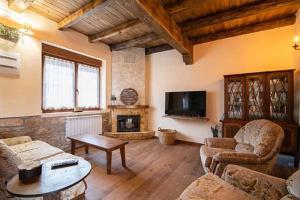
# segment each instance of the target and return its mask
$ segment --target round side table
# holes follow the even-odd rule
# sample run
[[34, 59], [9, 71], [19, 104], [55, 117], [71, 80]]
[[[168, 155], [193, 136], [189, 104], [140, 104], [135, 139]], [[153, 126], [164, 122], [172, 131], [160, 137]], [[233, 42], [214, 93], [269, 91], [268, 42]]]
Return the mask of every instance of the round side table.
[[7, 189], [10, 194], [17, 197], [25, 197], [29, 198], [36, 197], [41, 197], [45, 200], [51, 199], [52, 200], [60, 200], [60, 192], [69, 188], [75, 185], [86, 178], [89, 174], [91, 170], [91, 165], [87, 160], [79, 159], [78, 165], [71, 166], [55, 169], [51, 169], [51, 164], [58, 161], [51, 161], [43, 164], [42, 173], [37, 181], [29, 184], [22, 183], [19, 179], [19, 175], [14, 176], [7, 184]]

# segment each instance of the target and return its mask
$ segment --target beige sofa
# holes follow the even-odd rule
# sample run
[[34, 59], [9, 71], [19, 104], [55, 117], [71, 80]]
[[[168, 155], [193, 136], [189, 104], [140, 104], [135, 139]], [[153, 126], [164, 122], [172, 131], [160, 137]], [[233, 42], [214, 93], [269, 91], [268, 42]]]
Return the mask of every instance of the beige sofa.
[[267, 120], [255, 120], [248, 123], [238, 131], [234, 138], [209, 138], [205, 139], [205, 145], [201, 146], [200, 151], [200, 156], [204, 169], [207, 173], [211, 172], [221, 177], [223, 171], [227, 164], [234, 164], [246, 167], [263, 173], [270, 174], [277, 159], [284, 137], [284, 132], [282, 128], [276, 124]]
[[286, 180], [274, 177], [252, 170], [235, 165], [227, 165], [221, 178], [211, 173], [206, 174], [195, 181], [182, 193], [178, 199], [183, 200], [255, 200], [259, 199], [272, 200], [300, 200], [300, 169]]
[[[11, 196], [7, 193], [5, 183], [14, 176], [17, 172], [17, 166], [21, 163], [29, 161], [42, 161], [43, 163], [54, 160], [61, 159], [71, 158], [82, 159], [82, 158], [66, 153], [60, 149], [52, 146], [44, 142], [38, 140], [34, 141], [28, 136], [22, 136], [20, 137], [11, 138], [5, 139], [0, 139], [0, 199], [11, 199], [18, 200], [20, 199], [29, 200], [29, 198], [19, 198]], [[86, 187], [85, 182], [81, 182], [76, 185], [66, 190], [61, 192], [60, 195], [62, 200], [79, 199], [84, 199]], [[32, 198], [32, 200], [39, 200], [44, 199], [41, 197], [39, 198]]]

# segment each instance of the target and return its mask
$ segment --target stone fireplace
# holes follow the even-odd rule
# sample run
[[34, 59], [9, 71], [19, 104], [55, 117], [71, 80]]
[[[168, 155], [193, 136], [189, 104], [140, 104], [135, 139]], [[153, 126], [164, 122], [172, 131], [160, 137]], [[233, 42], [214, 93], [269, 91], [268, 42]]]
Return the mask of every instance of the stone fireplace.
[[[107, 106], [110, 110], [111, 118], [111, 132], [105, 132], [104, 135], [128, 140], [133, 139], [143, 139], [152, 138], [155, 132], [148, 129], [148, 114], [149, 106], [146, 105], [146, 97], [145, 86], [146, 78], [145, 55], [145, 48], [128, 48], [128, 49], [117, 51], [112, 51], [112, 94], [115, 98], [114, 102], [110, 103], [115, 105]], [[123, 105], [123, 103], [121, 100], [120, 95], [123, 90], [128, 88], [132, 88], [138, 93], [138, 99], [134, 106]]]
[[139, 132], [140, 130], [140, 115], [118, 115], [117, 118], [117, 132]]
[[149, 106], [145, 105], [125, 106], [127, 105], [110, 105], [109, 107], [111, 111], [111, 117], [112, 131], [110, 132], [105, 132], [104, 135], [117, 138], [129, 140], [132, 139], [145, 139], [152, 138], [156, 132], [148, 130], [148, 112]]

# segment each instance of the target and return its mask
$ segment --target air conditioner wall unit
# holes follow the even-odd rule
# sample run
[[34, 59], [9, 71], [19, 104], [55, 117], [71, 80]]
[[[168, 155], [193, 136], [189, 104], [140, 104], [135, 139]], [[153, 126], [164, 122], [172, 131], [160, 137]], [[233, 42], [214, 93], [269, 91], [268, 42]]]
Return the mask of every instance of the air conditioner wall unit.
[[16, 53], [1, 51], [0, 52], [0, 76], [3, 75], [19, 75], [20, 61], [20, 54]]

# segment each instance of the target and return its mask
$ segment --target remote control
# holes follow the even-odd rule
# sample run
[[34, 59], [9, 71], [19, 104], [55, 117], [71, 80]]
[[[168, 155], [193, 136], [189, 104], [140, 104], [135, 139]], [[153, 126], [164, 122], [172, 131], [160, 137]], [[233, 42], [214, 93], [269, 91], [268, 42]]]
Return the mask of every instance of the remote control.
[[76, 165], [77, 165], [79, 161], [75, 159], [71, 159], [67, 160], [64, 160], [59, 162], [59, 161], [55, 163], [54, 162], [51, 166], [51, 169], [55, 169], [65, 167]]

